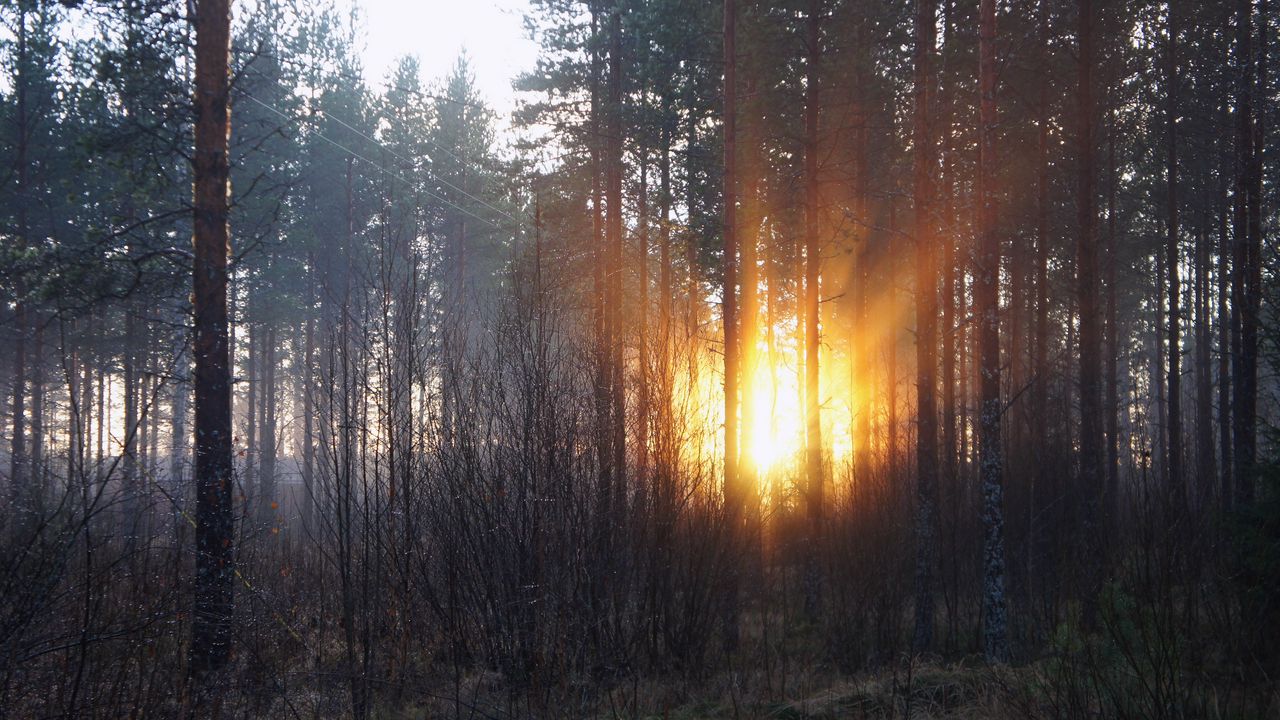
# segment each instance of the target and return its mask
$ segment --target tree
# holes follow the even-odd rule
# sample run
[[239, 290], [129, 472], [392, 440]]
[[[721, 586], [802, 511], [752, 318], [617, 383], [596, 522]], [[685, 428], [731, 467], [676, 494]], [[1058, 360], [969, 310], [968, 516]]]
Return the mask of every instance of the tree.
[[1166, 96], [1166, 128], [1167, 232], [1165, 264], [1168, 277], [1168, 308], [1167, 349], [1169, 365], [1167, 380], [1168, 423], [1167, 428], [1168, 441], [1166, 467], [1170, 498], [1174, 505], [1174, 511], [1180, 513], [1185, 510], [1186, 500], [1182, 467], [1183, 453], [1181, 367], [1181, 254], [1179, 245], [1178, 148], [1179, 61], [1178, 54], [1178, 9], [1176, 0], [1168, 3], [1166, 10], [1167, 20], [1165, 92]]
[[813, 555], [818, 552], [823, 525], [825, 483], [821, 415], [819, 352], [820, 344], [819, 309], [821, 256], [820, 251], [819, 145], [818, 134], [819, 121], [821, 44], [823, 0], [810, 0], [807, 8], [805, 45], [806, 51], [804, 178], [804, 245], [803, 302], [805, 454], [806, 500], [809, 528], [809, 540], [806, 602], [811, 614], [816, 614], [819, 600], [819, 562]]
[[[1090, 565], [1096, 562], [1096, 539], [1101, 529], [1097, 516], [1104, 478], [1104, 449], [1102, 403], [1102, 333], [1103, 319], [1098, 306], [1098, 241], [1096, 227], [1095, 114], [1093, 85], [1094, 55], [1094, 12], [1092, 0], [1082, 0], [1077, 4], [1078, 20], [1077, 43], [1079, 51], [1077, 72], [1078, 112], [1077, 152], [1078, 156], [1076, 209], [1077, 213], [1076, 290], [1080, 316], [1080, 468], [1083, 520], [1080, 530], [1082, 541], [1077, 546], [1087, 577], [1096, 576]], [[1083, 590], [1087, 597], [1094, 593], [1093, 583], [1089, 582]]]
[[914, 84], [915, 106], [913, 141], [915, 147], [914, 174], [916, 264], [915, 284], [916, 302], [917, 439], [916, 594], [914, 648], [922, 651], [932, 645], [934, 605], [933, 596], [933, 573], [936, 560], [937, 472], [936, 346], [937, 286], [934, 203], [935, 148], [931, 115], [931, 105], [935, 80], [933, 66], [936, 38], [936, 3], [932, 0], [917, 0], [915, 21]]
[[[740, 540], [739, 525], [742, 519], [744, 490], [740, 483], [739, 452], [740, 362], [741, 352], [738, 321], [738, 275], [739, 249], [737, 223], [737, 142], [736, 34], [737, 16], [735, 0], [724, 0], [723, 32], [724, 76], [723, 81], [724, 109], [723, 238], [722, 318], [724, 329], [724, 433], [723, 492], [729, 532], [730, 547], [736, 551]], [[727, 641], [728, 648], [736, 649], [738, 640], [737, 577], [730, 577]], [[730, 556], [736, 564], [740, 561], [738, 552], [733, 552]]]
[[[202, 0], [196, 10], [196, 66], [194, 99], [196, 111], [193, 226], [194, 406], [196, 509], [196, 565], [190, 667], [199, 687], [207, 690], [213, 674], [224, 667], [229, 660], [233, 603], [233, 547], [231, 413], [231, 389], [227, 321], [227, 260], [229, 252], [228, 210], [230, 4], [229, 0]], [[217, 697], [204, 697], [196, 702], [212, 701], [217, 715]]]
[[979, 82], [980, 102], [977, 216], [975, 233], [977, 240], [974, 310], [977, 322], [980, 387], [978, 442], [980, 474], [982, 486], [982, 512], [985, 536], [983, 554], [983, 651], [988, 662], [998, 663], [1008, 660], [1007, 613], [1005, 597], [1005, 563], [1003, 505], [1003, 457], [1001, 435], [1001, 418], [999, 309], [1000, 241], [997, 234], [996, 183], [996, 5], [995, 0], [979, 0]]

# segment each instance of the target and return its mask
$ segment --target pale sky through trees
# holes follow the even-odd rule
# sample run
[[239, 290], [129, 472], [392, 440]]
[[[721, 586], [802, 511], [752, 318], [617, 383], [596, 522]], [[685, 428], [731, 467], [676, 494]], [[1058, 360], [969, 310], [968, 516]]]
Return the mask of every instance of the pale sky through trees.
[[365, 47], [362, 55], [367, 79], [376, 86], [384, 80], [400, 56], [413, 55], [420, 59], [423, 81], [430, 83], [446, 76], [451, 71], [460, 52], [465, 49], [470, 58], [478, 87], [488, 103], [505, 117], [515, 105], [511, 82], [521, 72], [533, 67], [537, 53], [537, 45], [527, 38], [522, 19], [528, 5], [524, 0], [352, 0], [362, 11]]

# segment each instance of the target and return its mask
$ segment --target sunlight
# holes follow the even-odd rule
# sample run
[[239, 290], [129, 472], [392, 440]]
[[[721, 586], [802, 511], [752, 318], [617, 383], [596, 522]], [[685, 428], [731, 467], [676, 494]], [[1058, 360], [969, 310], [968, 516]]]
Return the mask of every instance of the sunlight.
[[798, 380], [794, 369], [783, 367], [775, 368], [764, 362], [758, 362], [744, 392], [750, 393], [755, 411], [748, 428], [744, 428], [744, 441], [741, 451], [742, 462], [753, 467], [759, 475], [764, 476], [781, 464], [798, 457], [803, 447], [804, 419]]
[[[798, 362], [801, 351], [792, 327], [775, 328], [775, 345], [771, 350], [766, 340], [768, 333], [762, 331], [752, 362], [746, 363], [740, 410], [742, 419], [739, 466], [754, 477], [761, 499], [768, 502], [770, 488], [777, 482], [794, 482], [794, 474], [803, 470], [806, 433], [802, 363]], [[698, 348], [697, 360], [686, 368], [693, 375], [675, 379], [676, 405], [682, 416], [691, 422], [686, 432], [683, 455], [688, 462], [712, 459], [717, 465], [722, 462], [724, 450], [723, 358], [718, 349], [710, 344]], [[854, 448], [853, 425], [855, 397], [852, 391], [848, 357], [842, 353], [822, 353], [822, 435], [824, 459], [833, 473], [829, 477], [833, 482], [844, 476], [842, 470], [852, 457]]]

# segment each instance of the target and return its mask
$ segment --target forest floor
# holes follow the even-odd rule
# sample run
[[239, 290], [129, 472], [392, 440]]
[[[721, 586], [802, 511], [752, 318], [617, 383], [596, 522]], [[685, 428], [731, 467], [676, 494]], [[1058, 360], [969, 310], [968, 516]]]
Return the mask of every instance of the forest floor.
[[619, 684], [608, 690], [582, 688], [582, 703], [569, 706], [542, 705], [536, 711], [504, 694], [495, 675], [478, 675], [462, 681], [459, 694], [469, 699], [457, 708], [440, 693], [438, 701], [387, 716], [398, 718], [438, 717], [582, 717], [603, 720], [939, 720], [1104, 717], [1179, 718], [1280, 718], [1280, 688], [1274, 683], [1222, 686], [1211, 689], [1197, 683], [1148, 683], [1130, 673], [1100, 674], [1085, 667], [1048, 659], [1017, 667], [984, 665], [977, 659], [952, 663], [904, 659], [879, 671], [851, 676], [826, 669], [791, 670], [784, 681], [777, 667], [697, 678], [679, 676]]
[[[1056, 716], [1036, 691], [1036, 672], [1031, 669], [990, 668], [977, 663], [944, 664], [905, 662], [877, 673], [851, 676], [823, 670], [792, 671], [785, 681], [775, 667], [768, 678], [763, 670], [720, 674], [695, 680], [682, 677], [638, 681], [590, 693], [591, 699], [574, 708], [550, 709], [551, 716], [657, 720], [793, 720], [925, 718], [1019, 718]], [[465, 697], [463, 715], [498, 717], [546, 716], [547, 710], [532, 712], [522, 704], [497, 699], [502, 693], [494, 676], [479, 675], [463, 681], [460, 695]], [[391, 715], [398, 718], [447, 716], [457, 711], [441, 691], [436, 702]]]
[[824, 677], [822, 672], [800, 678], [796, 687], [785, 693], [786, 701], [768, 700], [735, 691], [730, 682], [721, 688], [720, 697], [685, 704], [648, 716], [668, 720], [708, 720], [726, 718], [776, 718], [782, 720], [820, 720], [839, 718], [966, 718], [1027, 717], [1027, 707], [1018, 708], [1023, 697], [1023, 678], [1014, 671], [957, 665], [913, 664], [904, 662], [901, 666], [862, 676], [848, 677]]

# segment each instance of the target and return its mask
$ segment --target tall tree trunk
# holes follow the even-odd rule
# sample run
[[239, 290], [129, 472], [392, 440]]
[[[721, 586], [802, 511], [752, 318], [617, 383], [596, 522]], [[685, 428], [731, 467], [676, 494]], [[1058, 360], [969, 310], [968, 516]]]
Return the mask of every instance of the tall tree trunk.
[[228, 181], [230, 0], [201, 0], [196, 17], [195, 86], [194, 101], [196, 112], [194, 159], [193, 280], [195, 395], [196, 562], [190, 668], [205, 696], [196, 702], [214, 704], [208, 714], [217, 715], [217, 696], [211, 693], [210, 674], [226, 666], [229, 656], [233, 602], [233, 557], [231, 383], [228, 349], [227, 310], [228, 207], [229, 185]]
[[188, 439], [186, 425], [190, 387], [190, 375], [188, 346], [189, 338], [186, 330], [187, 314], [181, 310], [176, 313], [176, 327], [173, 340], [174, 364], [172, 392], [171, 396], [169, 486], [174, 497], [181, 507], [183, 482], [186, 463], [187, 443]]
[[261, 429], [259, 466], [258, 470], [259, 484], [258, 500], [260, 509], [259, 522], [273, 526], [271, 532], [278, 532], [275, 466], [277, 457], [276, 446], [276, 385], [275, 376], [276, 354], [276, 329], [274, 323], [269, 323], [263, 328], [262, 357], [262, 380], [261, 415], [259, 425]]
[[1162, 473], [1166, 473], [1167, 457], [1167, 432], [1168, 418], [1166, 358], [1165, 330], [1167, 326], [1166, 304], [1167, 296], [1163, 290], [1166, 286], [1166, 253], [1156, 252], [1155, 262], [1156, 266], [1156, 321], [1151, 330], [1151, 339], [1153, 347], [1151, 372], [1156, 393], [1155, 403], [1157, 412], [1156, 423], [1154, 431], [1156, 450], [1154, 459]]
[[1119, 180], [1116, 157], [1116, 135], [1118, 131], [1115, 109], [1116, 102], [1113, 97], [1108, 104], [1108, 161], [1107, 236], [1106, 256], [1108, 260], [1104, 270], [1106, 313], [1104, 329], [1106, 358], [1104, 367], [1106, 440], [1106, 483], [1103, 495], [1102, 514], [1108, 518], [1114, 518], [1119, 484], [1119, 336], [1117, 298], [1117, 270], [1119, 241], [1117, 223], [1117, 199]]
[[758, 363], [759, 319], [759, 291], [758, 246], [762, 220], [761, 187], [762, 170], [759, 123], [760, 114], [757, 99], [756, 65], [752, 64], [746, 83], [749, 113], [747, 124], [743, 134], [745, 145], [743, 154], [746, 167], [741, 176], [743, 186], [742, 221], [737, 240], [740, 253], [740, 287], [739, 338], [740, 434], [738, 474], [743, 500], [749, 508], [748, 513], [753, 517], [756, 512], [758, 471], [754, 433], [757, 415], [755, 381]]
[[138, 355], [135, 310], [132, 303], [126, 302], [124, 309], [125, 317], [124, 344], [122, 361], [123, 375], [124, 411], [122, 433], [123, 442], [121, 462], [121, 475], [124, 498], [124, 508], [123, 525], [126, 529], [127, 542], [132, 543], [135, 539], [140, 511], [141, 494], [138, 464], [138, 436], [140, 428], [138, 406], [139, 390]]
[[[77, 473], [76, 478], [87, 483], [88, 465], [92, 456], [89, 449], [92, 433], [97, 430], [92, 417], [98, 400], [94, 390], [94, 367], [96, 358], [87, 347], [81, 352], [82, 377], [79, 416], [79, 431], [81, 440], [78, 446]], [[90, 314], [87, 338], [96, 338], [96, 316]]]
[[813, 555], [819, 551], [824, 511], [823, 447], [821, 432], [819, 366], [819, 307], [820, 277], [818, 160], [819, 66], [821, 59], [821, 24], [822, 0], [811, 0], [808, 5], [805, 119], [805, 221], [804, 244], [805, 263], [804, 280], [804, 371], [806, 475], [807, 479], [806, 500], [809, 526], [808, 569], [806, 585], [806, 605], [812, 616], [817, 614], [819, 600], [819, 562]]
[[917, 424], [917, 489], [914, 650], [921, 651], [932, 646], [934, 623], [933, 573], [936, 561], [937, 487], [936, 337], [937, 296], [935, 195], [934, 178], [936, 161], [932, 122], [930, 115], [934, 81], [933, 60], [936, 43], [936, 0], [916, 0], [914, 66], [914, 179], [916, 267], [915, 280], [916, 308]]
[[738, 255], [736, 219], [737, 208], [736, 135], [736, 0], [724, 0], [723, 10], [724, 36], [723, 50], [725, 63], [723, 92], [724, 120], [722, 267], [722, 309], [724, 344], [724, 498], [731, 520], [737, 520], [739, 511], [738, 464], [739, 348], [737, 310], [737, 271]]
[[1104, 524], [1100, 523], [1099, 508], [1104, 482], [1104, 444], [1102, 402], [1102, 366], [1101, 347], [1103, 319], [1098, 307], [1098, 243], [1096, 227], [1095, 112], [1093, 80], [1094, 62], [1094, 10], [1092, 0], [1078, 0], [1078, 83], [1079, 103], [1077, 152], [1079, 160], [1078, 171], [1077, 209], [1076, 296], [1079, 315], [1080, 401], [1080, 494], [1082, 498], [1082, 513], [1076, 550], [1083, 587], [1079, 589], [1087, 601], [1094, 597], [1097, 582], [1101, 575], [1098, 536]]
[[1180, 514], [1186, 510], [1186, 495], [1182, 470], [1183, 452], [1181, 399], [1181, 294], [1180, 271], [1181, 255], [1179, 245], [1177, 126], [1178, 81], [1177, 36], [1178, 32], [1176, 2], [1172, 1], [1167, 4], [1168, 24], [1166, 67], [1166, 164], [1167, 194], [1166, 258], [1168, 310], [1167, 345], [1168, 366], [1167, 383], [1167, 447], [1166, 470], [1170, 501], [1174, 503], [1174, 512]]
[[[1232, 251], [1227, 218], [1229, 204], [1226, 194], [1226, 186], [1223, 182], [1219, 190], [1217, 263], [1216, 268], [1217, 291], [1218, 381], [1218, 412], [1220, 465], [1220, 503], [1224, 511], [1229, 510], [1233, 503], [1234, 489], [1233, 479], [1232, 408], [1232, 392], [1231, 370], [1234, 342], [1238, 335], [1235, 329], [1235, 314], [1231, 307], [1231, 275], [1230, 260]], [[1225, 168], [1219, 175], [1226, 176]]]
[[670, 436], [672, 415], [671, 401], [672, 367], [671, 329], [674, 310], [674, 289], [671, 222], [672, 189], [671, 184], [671, 151], [673, 133], [670, 102], [664, 93], [659, 167], [660, 222], [659, 229], [660, 256], [659, 261], [659, 333], [661, 353], [658, 376], [661, 383], [661, 427], [664, 439], [664, 451], [661, 458], [665, 468], [668, 459], [665, 446], [665, 437]]
[[257, 396], [260, 383], [257, 352], [261, 343], [261, 331], [259, 323], [248, 322], [249, 307], [258, 304], [254, 302], [247, 302], [245, 323], [247, 333], [245, 373], [246, 382], [245, 432], [246, 442], [242, 480], [243, 487], [250, 498], [256, 498], [259, 490], [255, 471], [259, 453], [257, 438], [258, 418], [258, 405]]
[[1000, 241], [996, 229], [996, 163], [994, 154], [996, 139], [996, 0], [979, 0], [979, 85], [980, 99], [977, 222], [977, 247], [974, 298], [978, 337], [978, 363], [981, 371], [978, 441], [983, 500], [982, 510], [984, 527], [983, 582], [983, 649], [987, 662], [998, 663], [1008, 660], [1007, 615], [1005, 596], [1005, 556], [1003, 530], [1003, 457], [1001, 445], [1001, 422], [999, 309]]
[[1196, 234], [1194, 300], [1195, 305], [1196, 393], [1196, 493], [1196, 510], [1201, 513], [1207, 508], [1215, 485], [1215, 466], [1212, 413], [1211, 320], [1209, 297], [1209, 240], [1206, 213], [1201, 215]]
[[1237, 206], [1234, 232], [1233, 283], [1233, 302], [1240, 322], [1239, 345], [1233, 369], [1233, 446], [1235, 490], [1235, 503], [1242, 508], [1252, 504], [1254, 495], [1256, 452], [1256, 423], [1259, 317], [1261, 293], [1261, 219], [1260, 208], [1262, 187], [1260, 118], [1254, 117], [1257, 89], [1259, 85], [1259, 62], [1253, 47], [1253, 0], [1239, 0], [1236, 19], [1237, 83]]
[[723, 47], [724, 61], [723, 100], [724, 104], [722, 270], [722, 308], [724, 347], [724, 466], [723, 489], [729, 541], [733, 550], [730, 556], [731, 569], [727, 583], [726, 649], [731, 652], [738, 648], [738, 579], [736, 571], [740, 558], [737, 552], [742, 508], [742, 489], [739, 484], [738, 450], [739, 446], [739, 348], [737, 306], [737, 277], [738, 249], [736, 219], [737, 212], [736, 103], [736, 0], [723, 0]]
[[[626, 428], [624, 366], [625, 336], [623, 318], [622, 254], [623, 240], [622, 176], [623, 172], [622, 27], [621, 23], [622, 7], [617, 3], [611, 11], [608, 94], [609, 98], [607, 141], [608, 145], [606, 198], [608, 247], [607, 269], [608, 277], [607, 297], [609, 324], [608, 340], [611, 396], [611, 444], [613, 473], [614, 513], [624, 512], [626, 485]], [[619, 517], [610, 522], [621, 521]]]
[[47, 318], [38, 311], [32, 314], [34, 323], [30, 363], [30, 454], [29, 459], [33, 497], [39, 507], [44, 501], [45, 480], [47, 472], [44, 455], [44, 437], [45, 433], [44, 420], [45, 383], [44, 378], [46, 355], [44, 339], [44, 329]]
[[314, 368], [315, 358], [314, 326], [315, 322], [312, 303], [307, 304], [304, 332], [302, 358], [303, 364], [301, 394], [303, 418], [302, 437], [302, 449], [303, 517], [304, 527], [309, 530], [314, 527], [315, 517], [314, 440], [313, 416], [316, 408], [314, 400], [315, 376]]
[[[651, 479], [650, 469], [651, 417], [651, 348], [649, 319], [650, 251], [649, 182], [649, 150], [647, 142], [642, 140], [638, 149], [639, 163], [639, 183], [637, 203], [637, 232], [639, 245], [637, 254], [639, 299], [637, 325], [638, 372], [637, 377], [637, 436], [636, 440], [639, 482], [640, 508], [646, 508], [650, 489], [648, 485]], [[647, 103], [647, 88], [642, 93], [642, 102]]]
[[[27, 353], [26, 341], [30, 325], [27, 310], [25, 282], [19, 272], [14, 288], [16, 299], [14, 314], [15, 337], [13, 344], [13, 377], [12, 430], [10, 453], [10, 508], [24, 508], [23, 497], [30, 492], [29, 481], [30, 467], [26, 444], [27, 434], [27, 377], [26, 373]], [[15, 79], [16, 177], [17, 222], [18, 226], [17, 250], [22, 253], [29, 243], [30, 228], [28, 220], [27, 201], [29, 195], [28, 150], [29, 128], [27, 106], [27, 81], [29, 65], [27, 29], [27, 3], [19, 3], [16, 57], [17, 75]]]
[[[943, 8], [945, 41], [941, 71], [940, 104], [940, 125], [942, 129], [941, 212], [939, 223], [939, 238], [943, 251], [942, 271], [944, 275], [942, 294], [941, 372], [942, 398], [942, 466], [939, 510], [946, 506], [949, 510], [945, 523], [947, 542], [945, 552], [954, 557], [959, 544], [958, 533], [962, 512], [959, 501], [960, 489], [958, 468], [957, 355], [964, 348], [958, 341], [961, 332], [957, 319], [958, 292], [962, 275], [957, 236], [958, 221], [955, 214], [955, 157], [953, 123], [955, 87], [949, 61], [956, 46], [954, 17], [955, 0], [945, 0]], [[945, 565], [949, 569], [943, 591], [947, 615], [947, 636], [945, 650], [953, 650], [958, 616], [959, 576], [959, 563], [952, 560]]]
[[872, 223], [868, 210], [869, 161], [867, 144], [870, 97], [870, 89], [865, 68], [869, 61], [865, 19], [857, 24], [854, 38], [856, 58], [854, 71], [856, 88], [853, 133], [855, 217], [860, 226], [856, 228], [856, 244], [854, 252], [853, 309], [854, 336], [858, 341], [852, 364], [855, 398], [855, 413], [853, 434], [854, 452], [854, 475], [859, 483], [869, 479], [872, 461], [872, 430], [873, 396], [871, 372], [874, 334], [868, 330], [867, 305], [871, 273], [869, 245]]
[[600, 80], [601, 72], [601, 56], [599, 46], [599, 13], [594, 1], [587, 4], [591, 12], [590, 49], [590, 138], [589, 147], [592, 182], [592, 308], [595, 376], [594, 380], [595, 440], [598, 469], [597, 488], [598, 517], [597, 540], [604, 541], [609, 514], [608, 507], [612, 498], [611, 481], [612, 453], [610, 423], [612, 409], [609, 400], [610, 376], [608, 364], [608, 321], [606, 303], [606, 242], [604, 233], [603, 182], [600, 141], [605, 128], [601, 122]]

